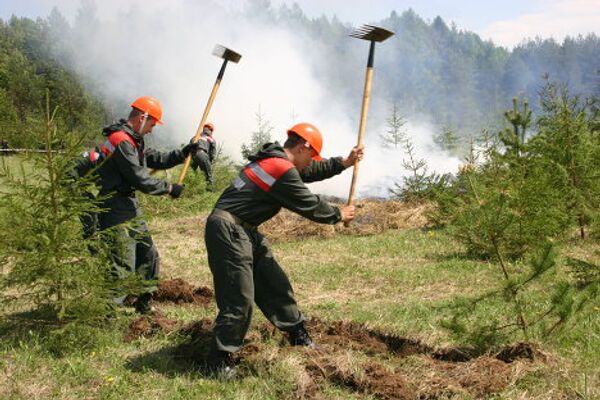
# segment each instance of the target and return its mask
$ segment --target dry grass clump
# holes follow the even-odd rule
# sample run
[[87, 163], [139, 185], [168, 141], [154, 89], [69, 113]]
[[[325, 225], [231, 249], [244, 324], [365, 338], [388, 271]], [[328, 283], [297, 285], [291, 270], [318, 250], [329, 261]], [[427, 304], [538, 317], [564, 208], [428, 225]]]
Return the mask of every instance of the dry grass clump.
[[[374, 235], [390, 230], [422, 228], [428, 225], [426, 214], [432, 207], [428, 204], [419, 204], [405, 203], [395, 200], [365, 200], [356, 203], [356, 217], [349, 227], [345, 227], [343, 224], [331, 225], [316, 223], [288, 210], [283, 209], [273, 218], [261, 225], [258, 229], [272, 242], [282, 242], [312, 237], [323, 238], [331, 238], [337, 234], [352, 235]], [[152, 224], [153, 230], [157, 237], [157, 242], [167, 242], [167, 248], [169, 243], [176, 242], [185, 242], [190, 237], [203, 238], [207, 215], [203, 214], [198, 216], [157, 221]], [[168, 239], [159, 237], [162, 232], [169, 232]], [[332, 203], [338, 206], [343, 205]]]
[[426, 227], [427, 223], [426, 212], [432, 207], [427, 204], [411, 204], [393, 200], [382, 201], [366, 200], [356, 204], [356, 217], [349, 227], [345, 228], [343, 224], [331, 225], [318, 224], [285, 209], [273, 218], [262, 225], [261, 230], [271, 242], [279, 242], [310, 237], [329, 238], [337, 234], [358, 235], [372, 235], [384, 232], [388, 230], [396, 230]]

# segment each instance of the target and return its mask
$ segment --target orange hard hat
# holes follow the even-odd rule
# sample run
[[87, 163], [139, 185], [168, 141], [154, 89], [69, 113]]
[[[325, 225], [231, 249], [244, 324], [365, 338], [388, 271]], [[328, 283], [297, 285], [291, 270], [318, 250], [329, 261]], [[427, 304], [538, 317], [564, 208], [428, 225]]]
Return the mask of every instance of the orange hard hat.
[[204, 124], [204, 127], [208, 127], [213, 133], [214, 131], [214, 125], [212, 123], [208, 122]]
[[288, 129], [287, 134], [296, 134], [307, 142], [317, 154], [312, 158], [316, 161], [323, 159], [320, 155], [322, 149], [322, 145], [323, 141], [322, 136], [319, 130], [313, 125], [309, 123], [299, 123]]
[[161, 119], [162, 117], [162, 108], [159, 101], [155, 98], [150, 96], [142, 96], [135, 100], [130, 106], [154, 118], [157, 122], [157, 123], [162, 125], [163, 123]]

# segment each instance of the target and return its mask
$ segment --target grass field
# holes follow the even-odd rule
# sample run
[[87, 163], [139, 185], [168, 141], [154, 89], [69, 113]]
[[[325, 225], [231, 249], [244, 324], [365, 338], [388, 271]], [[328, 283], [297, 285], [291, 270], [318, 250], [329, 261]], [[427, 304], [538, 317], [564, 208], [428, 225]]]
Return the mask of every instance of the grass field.
[[[414, 398], [591, 399], [600, 398], [600, 319], [598, 308], [575, 321], [556, 335], [536, 338], [520, 352], [518, 346], [490, 349], [488, 353], [464, 356], [460, 349], [470, 344], [451, 336], [439, 323], [450, 315], [446, 306], [455, 296], [482, 293], [493, 285], [500, 273], [494, 264], [464, 258], [461, 247], [439, 230], [403, 229], [367, 236], [336, 235], [330, 238], [311, 238], [283, 241], [274, 245], [275, 255], [289, 274], [302, 310], [308, 318], [310, 330], [320, 347], [315, 351], [286, 346], [285, 338], [270, 327], [257, 309], [246, 345], [240, 356], [241, 377], [232, 381], [208, 379], [191, 360], [205, 351], [216, 309], [213, 301], [190, 303], [155, 302], [162, 317], [143, 319], [125, 311], [98, 330], [78, 333], [94, 335], [96, 343], [87, 347], [78, 339], [66, 353], [53, 353], [53, 337], [45, 335], [43, 327], [16, 323], [9, 319], [3, 322], [0, 349], [0, 399], [283, 399], [403, 399]], [[179, 278], [195, 286], [212, 286], [203, 243], [203, 222], [206, 214], [191, 217], [155, 217], [150, 224], [161, 255], [163, 280]], [[571, 242], [562, 251], [597, 257], [598, 246], [590, 242]], [[502, 312], [503, 304], [499, 303], [484, 311], [492, 314]], [[509, 342], [516, 344], [522, 340], [517, 331]], [[506, 359], [506, 350], [515, 356]]]
[[0, 184], [4, 183], [6, 178], [3, 176], [6, 171], [11, 171], [12, 174], [16, 174], [21, 177], [21, 171], [29, 172], [31, 167], [28, 162], [24, 160], [24, 158], [17, 155], [0, 155]]

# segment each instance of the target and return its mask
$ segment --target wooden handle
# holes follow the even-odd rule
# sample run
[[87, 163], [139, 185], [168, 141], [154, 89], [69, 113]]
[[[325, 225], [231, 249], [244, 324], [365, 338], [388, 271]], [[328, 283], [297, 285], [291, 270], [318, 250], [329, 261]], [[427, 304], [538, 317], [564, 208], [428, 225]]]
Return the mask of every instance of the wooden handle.
[[[218, 78], [214, 85], [206, 106], [201, 120], [199, 124], [195, 135], [192, 140], [192, 143], [196, 143], [199, 139], [201, 135], [209, 113], [217, 93], [221, 80]], [[177, 183], [181, 185], [184, 180], [188, 170], [191, 163], [191, 153], [186, 158], [181, 172]]]
[[[364, 138], [366, 126], [366, 121], [368, 112], [371, 88], [372, 83], [373, 71], [373, 67], [368, 67], [366, 71], [366, 75], [362, 105], [358, 137], [357, 146], [364, 146]], [[347, 205], [353, 205], [357, 182], [359, 167], [359, 160], [357, 159], [354, 164], [353, 173]], [[350, 223], [343, 223], [347, 227]]]

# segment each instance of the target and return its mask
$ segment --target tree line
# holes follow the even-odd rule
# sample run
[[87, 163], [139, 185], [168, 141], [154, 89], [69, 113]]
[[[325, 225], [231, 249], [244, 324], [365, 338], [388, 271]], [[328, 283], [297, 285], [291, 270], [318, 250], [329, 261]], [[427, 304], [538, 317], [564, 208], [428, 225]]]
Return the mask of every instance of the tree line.
[[[426, 115], [438, 125], [451, 128], [463, 137], [493, 125], [498, 129], [502, 124], [501, 113], [508, 107], [514, 96], [530, 99], [534, 115], [542, 111], [534, 101], [544, 85], [544, 77], [548, 76], [553, 81], [565, 83], [571, 93], [586, 97], [600, 94], [600, 38], [594, 34], [566, 38], [561, 42], [551, 39], [538, 38], [525, 40], [511, 51], [484, 39], [475, 33], [460, 29], [453, 23], [449, 24], [439, 16], [430, 21], [425, 20], [412, 10], [400, 12], [392, 11], [387, 18], [370, 22], [394, 31], [396, 35], [377, 48], [374, 92], [388, 103], [396, 104], [402, 116]], [[357, 72], [363, 70], [366, 59], [366, 49], [363, 43], [347, 38], [352, 27], [335, 17], [308, 18], [298, 4], [273, 7], [268, 0], [251, 0], [244, 12], [250, 15], [260, 15], [263, 21], [299, 32], [311, 39], [305, 50], [312, 54], [321, 49], [323, 57], [312, 57], [315, 75], [323, 77], [322, 82], [340, 99], [354, 98], [361, 92], [363, 81]]]
[[[425, 115], [439, 126], [454, 132], [463, 139], [490, 127], [501, 128], [502, 114], [514, 96], [529, 99], [535, 116], [541, 111], [534, 100], [543, 86], [545, 75], [553, 81], [566, 83], [570, 93], [587, 97], [600, 94], [600, 40], [595, 34], [567, 38], [561, 42], [550, 39], [537, 39], [525, 41], [510, 51], [438, 17], [428, 22], [410, 9], [402, 12], [391, 11], [389, 16], [373, 23], [392, 30], [397, 34], [377, 49], [376, 76], [374, 87], [377, 99], [397, 106], [399, 115], [406, 117]], [[39, 122], [36, 118], [36, 110], [41, 110], [46, 88], [50, 89], [51, 103], [61, 106], [60, 128], [80, 130], [83, 135], [96, 131], [106, 118], [108, 106], [101, 104], [107, 99], [95, 98], [89, 91], [94, 83], [84, 82], [71, 71], [74, 48], [70, 43], [77, 40], [78, 31], [91, 29], [100, 23], [93, 2], [85, 2], [72, 25], [63, 17], [58, 9], [54, 9], [47, 18], [35, 20], [13, 17], [7, 21], [0, 21], [0, 136], [14, 145], [21, 144]], [[305, 58], [326, 89], [345, 105], [349, 115], [356, 115], [357, 99], [362, 90], [362, 75], [366, 54], [364, 42], [348, 38], [351, 26], [335, 17], [308, 18], [298, 4], [275, 6], [268, 0], [249, 0], [241, 11], [228, 11], [260, 25], [269, 25], [292, 31], [304, 39], [303, 50], [311, 56]]]
[[7, 21], [0, 20], [0, 141], [11, 147], [41, 147], [45, 130], [45, 112], [46, 92], [48, 91], [51, 104], [58, 105], [60, 111], [54, 124], [62, 131], [74, 132], [83, 138], [90, 138], [96, 135], [106, 115], [101, 100], [94, 97], [84, 86], [81, 79], [75, 74], [52, 53], [53, 46], [57, 43], [57, 38], [53, 33], [52, 26], [47, 18], [35, 20], [13, 17]]

